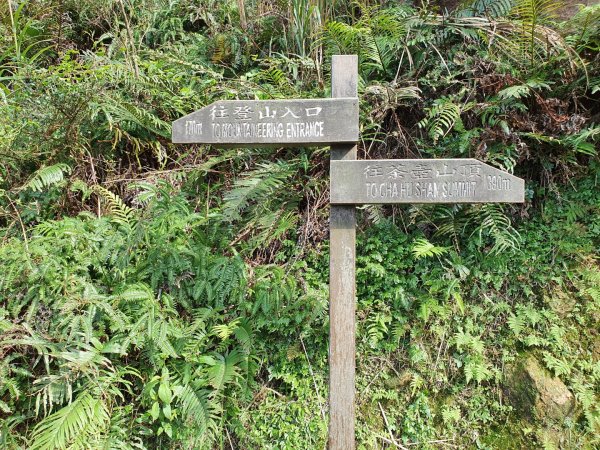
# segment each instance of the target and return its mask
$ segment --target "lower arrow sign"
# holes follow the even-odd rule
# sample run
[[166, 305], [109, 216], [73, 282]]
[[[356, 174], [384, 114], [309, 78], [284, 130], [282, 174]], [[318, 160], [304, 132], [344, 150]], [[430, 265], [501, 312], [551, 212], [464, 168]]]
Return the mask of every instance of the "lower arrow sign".
[[405, 203], [515, 203], [524, 202], [524, 180], [475, 159], [401, 159], [397, 160], [378, 160], [330, 161], [331, 177], [330, 200], [331, 204], [372, 204]]

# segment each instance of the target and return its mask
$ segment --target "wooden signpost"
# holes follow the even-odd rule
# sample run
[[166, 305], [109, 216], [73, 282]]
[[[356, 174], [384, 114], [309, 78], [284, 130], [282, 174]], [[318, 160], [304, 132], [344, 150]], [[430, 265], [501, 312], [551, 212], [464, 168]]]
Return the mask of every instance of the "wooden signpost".
[[[355, 238], [356, 232], [355, 209], [354, 205], [331, 205], [330, 214], [330, 259], [329, 308], [330, 330], [329, 357], [329, 450], [355, 449], [355, 277], [355, 266], [356, 252]], [[332, 97], [357, 97], [358, 75], [358, 57], [354, 55], [339, 55], [332, 58]], [[357, 157], [357, 147], [355, 143], [348, 145], [335, 145], [331, 147], [330, 164], [337, 162], [353, 162]], [[358, 123], [358, 112], [354, 119]]]
[[355, 205], [398, 203], [455, 203], [524, 202], [524, 180], [474, 159], [432, 159], [356, 160], [359, 126], [357, 89], [358, 81], [358, 59], [356, 55], [335, 55], [332, 60], [332, 99], [219, 101], [179, 119], [173, 123], [172, 139], [174, 143], [203, 143], [223, 147], [246, 147], [320, 145], [331, 145], [330, 179], [330, 335], [329, 366], [330, 370], [329, 415], [329, 450], [355, 450], [355, 438]]

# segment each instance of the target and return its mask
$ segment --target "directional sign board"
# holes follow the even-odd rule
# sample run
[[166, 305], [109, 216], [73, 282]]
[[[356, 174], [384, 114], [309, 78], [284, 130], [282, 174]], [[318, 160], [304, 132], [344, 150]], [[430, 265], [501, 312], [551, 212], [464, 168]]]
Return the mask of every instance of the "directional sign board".
[[400, 203], [493, 203], [524, 202], [524, 180], [474, 159], [402, 159], [392, 160], [330, 161], [331, 191], [331, 204], [377, 204]]
[[336, 98], [332, 99], [266, 100], [219, 101], [181, 118], [173, 122], [172, 139], [173, 143], [204, 143], [224, 147], [280, 146], [327, 145], [337, 143], [356, 142], [358, 138], [358, 98]]

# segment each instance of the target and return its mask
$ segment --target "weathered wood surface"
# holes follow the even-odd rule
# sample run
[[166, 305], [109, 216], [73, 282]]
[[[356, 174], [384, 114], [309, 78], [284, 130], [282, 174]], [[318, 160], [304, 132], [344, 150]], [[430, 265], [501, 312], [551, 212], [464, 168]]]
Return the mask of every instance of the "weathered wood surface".
[[[329, 388], [329, 450], [355, 450], [355, 206], [338, 206], [332, 205], [330, 212], [330, 337], [329, 363], [330, 373]], [[332, 56], [332, 97], [357, 97], [358, 59], [356, 55]], [[356, 159], [357, 151], [355, 143], [347, 145], [336, 145], [331, 147], [331, 163]], [[358, 126], [358, 109], [343, 124], [353, 129]]]
[[402, 159], [390, 160], [331, 161], [331, 204], [449, 203], [518, 203], [524, 201], [524, 180], [474, 159]]
[[172, 142], [177, 143], [203, 143], [227, 147], [241, 146], [245, 147], [281, 145], [290, 146], [315, 145], [327, 145], [335, 143], [355, 143], [358, 139], [358, 98], [321, 99], [218, 101], [173, 122], [172, 131]]

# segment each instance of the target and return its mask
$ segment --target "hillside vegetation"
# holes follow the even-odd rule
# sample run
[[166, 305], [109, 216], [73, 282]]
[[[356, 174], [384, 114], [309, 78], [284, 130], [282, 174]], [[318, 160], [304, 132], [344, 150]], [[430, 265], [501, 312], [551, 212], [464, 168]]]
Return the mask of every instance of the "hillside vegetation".
[[218, 100], [330, 97], [331, 54], [359, 54], [360, 137], [359, 158], [475, 158], [526, 179], [526, 204], [367, 206], [359, 209], [357, 280], [357, 448], [591, 449], [600, 447], [600, 103], [600, 6], [587, 6], [565, 22], [556, 15], [561, 3], [553, 0], [467, 0], [449, 11], [438, 3], [364, 0], [349, 2], [315, 0], [0, 0], [0, 447], [10, 449], [325, 449], [327, 440], [328, 262], [328, 148], [219, 149], [201, 145], [171, 144], [171, 121]]

